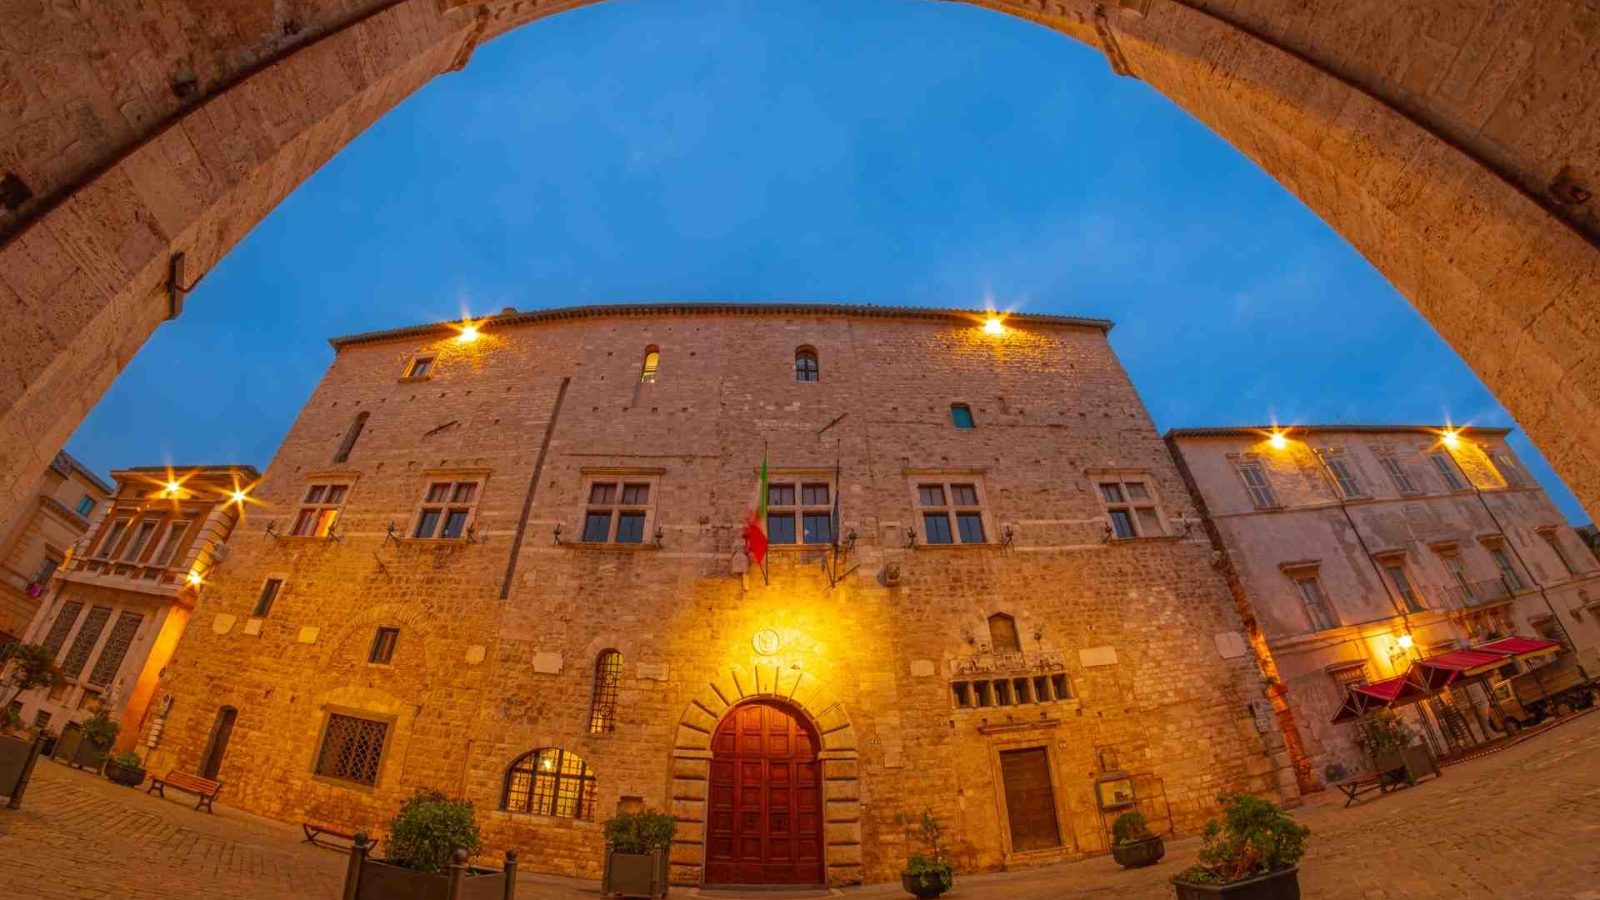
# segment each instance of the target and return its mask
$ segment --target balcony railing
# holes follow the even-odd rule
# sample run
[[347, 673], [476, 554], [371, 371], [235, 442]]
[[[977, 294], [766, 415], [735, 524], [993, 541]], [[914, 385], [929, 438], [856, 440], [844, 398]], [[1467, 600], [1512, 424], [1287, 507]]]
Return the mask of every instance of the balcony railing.
[[1446, 594], [1451, 606], [1468, 607], [1478, 607], [1508, 601], [1525, 586], [1517, 582], [1513, 582], [1509, 576], [1498, 578], [1453, 585], [1446, 588]]

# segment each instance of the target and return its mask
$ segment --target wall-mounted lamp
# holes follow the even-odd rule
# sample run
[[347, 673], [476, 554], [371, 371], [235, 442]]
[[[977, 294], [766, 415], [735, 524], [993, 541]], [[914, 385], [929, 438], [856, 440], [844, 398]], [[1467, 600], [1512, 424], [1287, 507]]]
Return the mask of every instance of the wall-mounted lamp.
[[654, 546], [658, 549], [661, 549], [664, 545], [664, 531], [662, 527], [658, 525], [654, 530], [653, 539]]
[[392, 520], [388, 525], [384, 541], [395, 543], [398, 547], [399, 541], [397, 534], [397, 524]]
[[558, 545], [564, 544], [561, 536], [562, 535], [562, 524], [558, 521], [553, 528], [553, 544]]
[[1001, 547], [1010, 548], [1013, 544], [1015, 533], [1014, 527], [1010, 523], [1003, 526], [1001, 538]]
[[908, 527], [906, 530], [906, 548], [915, 549], [917, 545], [917, 534], [914, 527]]

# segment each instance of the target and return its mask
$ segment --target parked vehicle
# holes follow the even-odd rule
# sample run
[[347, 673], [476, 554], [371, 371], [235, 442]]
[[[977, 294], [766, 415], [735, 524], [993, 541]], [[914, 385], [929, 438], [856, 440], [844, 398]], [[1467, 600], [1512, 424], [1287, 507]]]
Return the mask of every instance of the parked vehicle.
[[1501, 711], [1494, 724], [1501, 730], [1511, 733], [1538, 723], [1551, 716], [1556, 716], [1593, 705], [1600, 687], [1595, 674], [1582, 667], [1576, 654], [1564, 651], [1556, 654], [1553, 660], [1493, 684], [1492, 691]]

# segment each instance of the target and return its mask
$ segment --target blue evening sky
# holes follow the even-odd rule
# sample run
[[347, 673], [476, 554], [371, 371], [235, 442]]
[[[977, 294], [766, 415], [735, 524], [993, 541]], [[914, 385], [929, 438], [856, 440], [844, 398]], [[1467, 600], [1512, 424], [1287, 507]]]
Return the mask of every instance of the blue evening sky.
[[[1111, 339], [1161, 428], [1216, 424], [1363, 422], [1514, 424], [1473, 374], [1369, 264], [1275, 181], [1141, 81], [1116, 77], [1098, 52], [1028, 22], [967, 6], [923, 0], [615, 0], [536, 23], [480, 48], [465, 71], [439, 78], [370, 129], [289, 198], [202, 281], [180, 320], [162, 326], [71, 440], [68, 448], [96, 470], [138, 464], [244, 462], [264, 468], [331, 358], [326, 337], [499, 310], [641, 300], [792, 300], [1003, 308], [1108, 317], [1118, 323]], [[1571, 518], [1587, 521], [1573, 497], [1518, 432], [1514, 445]]]

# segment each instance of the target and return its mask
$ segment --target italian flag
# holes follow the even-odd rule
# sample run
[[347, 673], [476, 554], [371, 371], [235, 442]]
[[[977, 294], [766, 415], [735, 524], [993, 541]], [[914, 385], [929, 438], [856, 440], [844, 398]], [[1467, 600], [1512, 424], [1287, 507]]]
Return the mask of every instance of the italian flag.
[[768, 473], [767, 455], [764, 449], [757, 491], [757, 496], [754, 511], [746, 523], [743, 532], [746, 553], [752, 563], [758, 566], [762, 565], [769, 543], [767, 525]]

